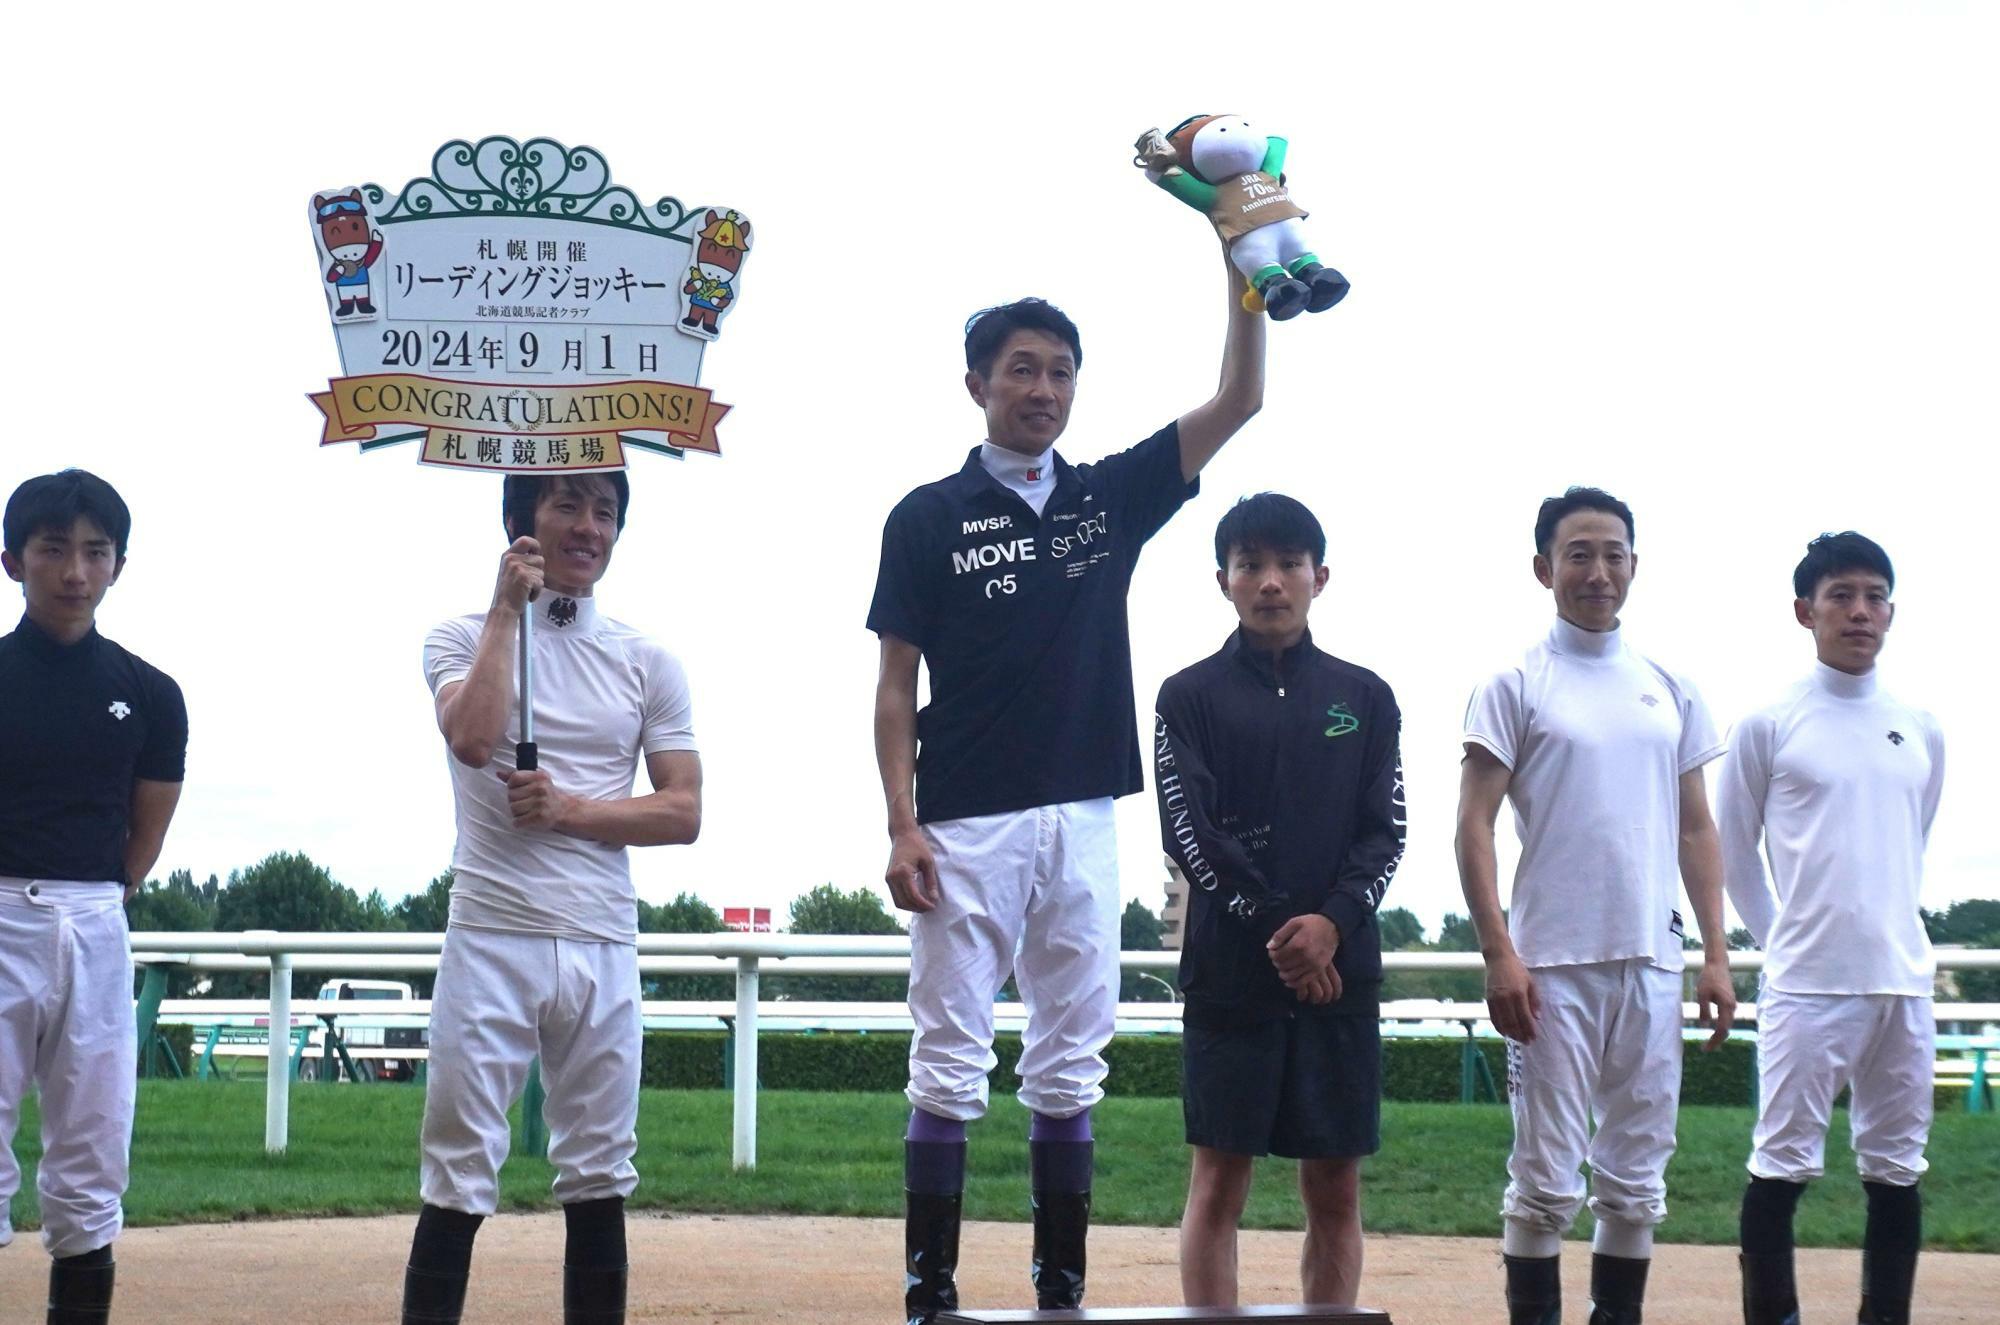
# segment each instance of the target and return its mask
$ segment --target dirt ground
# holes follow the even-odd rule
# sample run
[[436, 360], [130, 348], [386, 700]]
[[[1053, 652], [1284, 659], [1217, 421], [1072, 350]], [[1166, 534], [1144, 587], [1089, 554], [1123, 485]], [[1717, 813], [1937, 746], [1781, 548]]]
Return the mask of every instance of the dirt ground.
[[[817, 1325], [885, 1325], [900, 1321], [900, 1225], [890, 1220], [634, 1214], [630, 1222], [631, 1320], [741, 1325], [745, 1322], [813, 1322]], [[311, 1325], [395, 1321], [411, 1217], [200, 1225], [132, 1230], [118, 1244], [117, 1321]], [[1389, 1310], [1397, 1325], [1455, 1325], [1503, 1320], [1496, 1241], [1376, 1236], [1368, 1241], [1362, 1302]], [[559, 1213], [491, 1218], [479, 1234], [467, 1322], [558, 1322], [563, 1226]], [[1731, 1248], [1666, 1245], [1658, 1249], [1646, 1314], [1649, 1325], [1712, 1325], [1738, 1318], [1736, 1260]], [[1170, 1229], [1106, 1227], [1093, 1230], [1089, 1303], [1102, 1306], [1177, 1303], [1175, 1232]], [[1916, 1319], [1924, 1325], [1995, 1320], [2000, 1257], [1937, 1253], [1921, 1261]], [[1028, 1226], [980, 1223], [964, 1229], [960, 1284], [967, 1305], [1027, 1307]], [[1808, 1250], [1798, 1257], [1807, 1320], [1851, 1319], [1858, 1299], [1859, 1252]], [[1298, 1234], [1250, 1232], [1240, 1242], [1245, 1302], [1296, 1300]], [[38, 1319], [47, 1266], [37, 1238], [25, 1233], [0, 1254], [0, 1321]], [[1572, 1320], [1587, 1314], [1588, 1246], [1575, 1242], [1565, 1257], [1565, 1292]]]

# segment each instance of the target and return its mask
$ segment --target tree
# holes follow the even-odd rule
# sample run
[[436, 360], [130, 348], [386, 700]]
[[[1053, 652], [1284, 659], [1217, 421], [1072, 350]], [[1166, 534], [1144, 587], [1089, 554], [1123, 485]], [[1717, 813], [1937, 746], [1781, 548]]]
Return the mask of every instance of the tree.
[[1404, 908], [1391, 908], [1377, 911], [1376, 922], [1383, 951], [1417, 950], [1424, 946], [1424, 927], [1413, 913]]
[[[1945, 912], [1924, 912], [1923, 917], [1934, 943], [1979, 948], [2000, 948], [2000, 899], [1968, 899], [1953, 903]], [[1951, 973], [1959, 999], [1972, 1002], [2000, 1002], [2000, 970], [1966, 970]]]
[[[682, 892], [664, 905], [654, 906], [643, 901], [639, 903], [639, 928], [642, 933], [710, 933], [724, 931], [725, 926], [721, 917], [713, 907], [692, 893]], [[723, 975], [668, 975], [644, 978], [646, 997], [680, 1001], [730, 1001], [735, 997], [734, 977]]]
[[366, 932], [402, 932], [406, 927], [379, 889], [374, 889], [366, 898], [361, 899], [359, 929]]
[[189, 932], [205, 931], [212, 928], [213, 913], [187, 892], [149, 882], [137, 892], [127, 905], [128, 927], [134, 931]]
[[833, 935], [899, 935], [907, 931], [884, 907], [880, 895], [866, 887], [843, 893], [829, 882], [818, 886], [791, 903], [788, 930], [795, 934]]
[[2000, 899], [1967, 899], [1954, 903], [1943, 912], [1923, 911], [1922, 915], [1932, 942], [1973, 946], [1990, 946], [1991, 936], [2000, 935]]
[[[1128, 902], [1120, 917], [1120, 946], [1122, 951], [1147, 952], [1163, 950], [1164, 921], [1137, 898]], [[1119, 1000], [1125, 1002], [1172, 1001], [1171, 976], [1156, 972], [1121, 971]]]
[[[1385, 979], [1382, 995], [1386, 998], [1432, 998], [1453, 1001], [1476, 1002], [1484, 998], [1484, 972], [1438, 971], [1396, 974]], [[1478, 952], [1480, 948], [1475, 927], [1467, 916], [1449, 912], [1443, 919], [1436, 942], [1423, 945], [1421, 950], [1445, 952]]]
[[[885, 910], [880, 895], [865, 887], [843, 892], [830, 882], [818, 886], [791, 902], [788, 932], [805, 935], [900, 935], [907, 931]], [[858, 977], [840, 976], [778, 976], [769, 980], [773, 996], [799, 1001], [858, 1001], [897, 1002], [907, 1000], [907, 978], [900, 976]]]
[[[262, 929], [301, 932], [338, 932], [359, 930], [364, 912], [359, 898], [303, 854], [279, 852], [246, 869], [233, 871], [217, 898], [216, 927], [221, 930]], [[217, 975], [214, 990], [221, 997], [250, 997], [249, 989], [265, 984], [264, 977]], [[311, 993], [316, 975], [296, 971], [293, 978], [293, 994]]]
[[1481, 950], [1476, 928], [1468, 916], [1462, 916], [1456, 913], [1448, 913], [1442, 922], [1438, 939], [1432, 946], [1435, 951], [1462, 952], [1477, 952]]
[[641, 932], [662, 933], [703, 933], [724, 931], [725, 925], [720, 915], [711, 905], [692, 893], [682, 892], [665, 904], [655, 907], [641, 900], [639, 904], [639, 928]]
[[[184, 872], [176, 872], [165, 886], [151, 880], [137, 892], [127, 905], [128, 927], [134, 931], [189, 932], [207, 931], [214, 927], [212, 911], [202, 905], [189, 877], [186, 889], [173, 887], [174, 879], [186, 877]], [[200, 976], [186, 967], [172, 967], [167, 970], [166, 998], [188, 998]], [[144, 968], [134, 971], [135, 993], [143, 987]]]
[[421, 892], [410, 894], [396, 903], [393, 909], [394, 918], [401, 929], [415, 933], [441, 932], [447, 929], [450, 909], [450, 894], [455, 878], [454, 871], [448, 867], [444, 872], [432, 879]]

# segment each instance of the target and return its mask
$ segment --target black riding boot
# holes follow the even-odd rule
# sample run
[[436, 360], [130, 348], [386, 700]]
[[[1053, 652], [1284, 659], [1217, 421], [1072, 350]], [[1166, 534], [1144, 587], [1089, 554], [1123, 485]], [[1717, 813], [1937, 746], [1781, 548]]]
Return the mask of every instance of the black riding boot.
[[115, 1276], [115, 1262], [109, 1245], [77, 1256], [56, 1259], [51, 1262], [46, 1320], [48, 1325], [101, 1325], [109, 1319]]
[[1746, 1253], [1739, 1256], [1742, 1278], [1743, 1317], [1745, 1325], [1799, 1325], [1794, 1259], [1790, 1253], [1755, 1255]]
[[1589, 1325], [1641, 1325], [1645, 1286], [1650, 1265], [1650, 1258], [1627, 1258], [1595, 1253], [1592, 1262], [1592, 1308]]
[[623, 1197], [612, 1197], [564, 1204], [566, 1234], [563, 1299], [565, 1325], [624, 1325], [627, 1293], [628, 1264]]
[[956, 1310], [959, 1305], [955, 1274], [959, 1248], [962, 1193], [925, 1193], [906, 1190], [906, 1251], [905, 1306], [908, 1325], [928, 1325], [940, 1312]]
[[1869, 1204], [1864, 1236], [1861, 1306], [1857, 1318], [1861, 1325], [1908, 1325], [1918, 1253], [1921, 1243], [1921, 1197], [1916, 1185], [1900, 1186], [1863, 1181]]
[[1746, 1188], [1740, 1215], [1742, 1298], [1745, 1325], [1799, 1325], [1795, 1275], [1793, 1227], [1796, 1208], [1806, 1184], [1753, 1176]]
[[459, 1325], [467, 1288], [473, 1243], [483, 1217], [426, 1204], [420, 1214], [405, 1275], [402, 1314], [403, 1325]]
[[1520, 1257], [1503, 1255], [1506, 1272], [1506, 1296], [1509, 1312], [1509, 1325], [1561, 1325], [1561, 1305], [1560, 1257]]
[[626, 1310], [628, 1266], [592, 1267], [565, 1264], [563, 1276], [564, 1325], [624, 1325]]
[[1090, 1141], [1030, 1141], [1031, 1197], [1033, 1212], [1033, 1251], [1031, 1270], [1039, 1310], [1074, 1309], [1082, 1306], [1085, 1288], [1086, 1249], [1090, 1212], [1094, 1143]]

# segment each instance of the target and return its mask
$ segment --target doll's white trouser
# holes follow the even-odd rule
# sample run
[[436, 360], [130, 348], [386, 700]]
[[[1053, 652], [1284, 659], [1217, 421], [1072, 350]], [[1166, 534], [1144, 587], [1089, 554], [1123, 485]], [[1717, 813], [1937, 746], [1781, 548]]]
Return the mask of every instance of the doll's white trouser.
[[1230, 245], [1229, 256], [1236, 267], [1247, 279], [1271, 265], [1287, 266], [1292, 260], [1311, 251], [1300, 218], [1291, 218], [1261, 226], [1239, 237]]
[[1591, 1169], [1590, 1206], [1598, 1221], [1597, 1251], [1638, 1259], [1651, 1255], [1652, 1230], [1666, 1215], [1664, 1171], [1674, 1149], [1681, 1067], [1681, 974], [1634, 960], [1532, 969], [1542, 1011], [1533, 1042], [1509, 1044], [1509, 1088], [1515, 1133], [1503, 1206], [1510, 1255], [1549, 1255], [1582, 1206], [1586, 1189], [1579, 1169], [1587, 1161]]
[[1823, 1175], [1825, 1141], [1834, 1100], [1844, 1086], [1851, 1090], [1849, 1117], [1857, 1168], [1864, 1180], [1899, 1186], [1915, 1184], [1928, 1167], [1924, 1154], [1934, 1105], [1935, 1023], [1932, 998], [1882, 994], [1794, 994], [1765, 988], [1758, 999], [1759, 1114], [1748, 1171], [1759, 1177], [1802, 1183]]
[[0, 1211], [4, 1211], [20, 1184], [21, 1170], [12, 1147], [24, 1096], [32, 1084], [39, 1092], [43, 1149], [37, 1172], [44, 1246], [51, 1256], [69, 1258], [113, 1243], [122, 1229], [122, 1196], [126, 1188], [136, 1085], [136, 1034], [133, 1005], [133, 972], [121, 885], [114, 882], [43, 881], [0, 877]]
[[936, 857], [941, 898], [935, 909], [912, 918], [909, 1004], [915, 1025], [906, 1094], [914, 1106], [947, 1119], [968, 1120], [982, 1116], [988, 1103], [988, 1073], [995, 1067], [993, 1002], [1011, 972], [1027, 1011], [1018, 1097], [1027, 1108], [1052, 1117], [1071, 1117], [1101, 1100], [1106, 1067], [1102, 1052], [1113, 1032], [1119, 982], [1119, 891], [1113, 801], [1102, 798], [1013, 812], [930, 823], [922, 830]]

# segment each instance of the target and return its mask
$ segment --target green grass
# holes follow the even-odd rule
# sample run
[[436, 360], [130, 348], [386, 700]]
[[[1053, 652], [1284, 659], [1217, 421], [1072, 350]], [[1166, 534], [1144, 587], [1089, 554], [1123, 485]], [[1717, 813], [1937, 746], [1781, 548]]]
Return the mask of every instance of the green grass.
[[[137, 1225], [292, 1216], [414, 1212], [422, 1092], [407, 1086], [299, 1086], [292, 1093], [289, 1153], [277, 1159], [262, 1154], [263, 1083], [141, 1081], [127, 1219]], [[761, 1101], [759, 1169], [750, 1175], [730, 1172], [730, 1097], [725, 1091], [642, 1092], [636, 1206], [692, 1211], [892, 1216], [901, 1214], [901, 1132], [907, 1109], [898, 1095], [765, 1092]], [[1500, 1106], [1389, 1103], [1383, 1109], [1384, 1148], [1365, 1168], [1364, 1207], [1368, 1227], [1379, 1231], [1493, 1237], [1511, 1125]], [[1096, 1219], [1109, 1223], [1168, 1225], [1178, 1221], [1188, 1163], [1177, 1100], [1116, 1098], [1100, 1106]], [[1925, 1214], [1927, 1242], [1936, 1249], [2000, 1252], [2000, 1117], [1941, 1114], [1933, 1132]], [[1670, 1241], [1733, 1243], [1751, 1120], [1743, 1108], [1684, 1108], [1680, 1147], [1669, 1173]], [[1026, 1115], [1012, 1098], [999, 1098], [988, 1121], [973, 1128], [967, 1210], [972, 1218], [1021, 1220], [1027, 1209]], [[1864, 1205], [1845, 1138], [1846, 1117], [1837, 1113], [1828, 1148], [1828, 1173], [1801, 1205], [1797, 1232], [1802, 1246], [1858, 1246]], [[1249, 1227], [1297, 1228], [1297, 1203], [1290, 1165], [1270, 1160], [1261, 1165], [1244, 1224]], [[516, 1210], [549, 1208], [552, 1171], [544, 1161], [516, 1157], [502, 1171], [502, 1207]], [[40, 1123], [29, 1100], [16, 1145], [27, 1174], [13, 1211], [17, 1227], [34, 1227], [38, 1216], [33, 1185]]]

